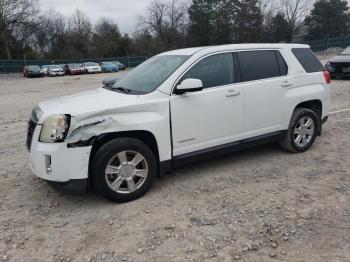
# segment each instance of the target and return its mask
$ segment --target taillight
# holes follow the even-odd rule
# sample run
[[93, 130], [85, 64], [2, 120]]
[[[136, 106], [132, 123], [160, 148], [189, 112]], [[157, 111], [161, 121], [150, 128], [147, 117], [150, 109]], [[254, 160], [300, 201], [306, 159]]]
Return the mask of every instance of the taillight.
[[331, 82], [331, 76], [329, 71], [325, 70], [324, 72], [323, 70], [324, 77], [327, 84], [330, 84]]

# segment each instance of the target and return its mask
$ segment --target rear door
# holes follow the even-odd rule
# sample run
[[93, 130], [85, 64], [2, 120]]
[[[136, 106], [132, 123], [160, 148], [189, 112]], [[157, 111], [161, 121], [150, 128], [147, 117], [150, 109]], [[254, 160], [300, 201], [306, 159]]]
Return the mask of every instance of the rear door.
[[251, 51], [243, 51], [237, 52], [237, 56], [239, 63], [241, 79], [241, 88], [244, 89], [245, 97], [244, 117], [243, 122], [244, 138], [248, 138], [278, 131], [284, 129], [285, 109], [285, 92], [294, 85], [288, 74], [288, 66], [279, 50], [253, 50]]
[[221, 53], [212, 55], [202, 59], [189, 69], [179, 81], [179, 85], [184, 79], [191, 78], [200, 79], [203, 83], [204, 90], [180, 95], [172, 95], [170, 99], [173, 143], [173, 154], [176, 156], [229, 143], [241, 139], [243, 112], [243, 96], [240, 86], [235, 84], [235, 67], [232, 53]]

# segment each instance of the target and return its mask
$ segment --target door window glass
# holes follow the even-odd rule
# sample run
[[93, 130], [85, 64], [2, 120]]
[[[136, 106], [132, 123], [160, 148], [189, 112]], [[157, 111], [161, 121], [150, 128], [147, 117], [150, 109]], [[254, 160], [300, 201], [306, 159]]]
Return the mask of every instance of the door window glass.
[[184, 75], [183, 80], [190, 78], [200, 79], [203, 84], [203, 88], [207, 88], [226, 85], [234, 83], [234, 70], [233, 57], [232, 53], [225, 53], [223, 54], [219, 54], [210, 56], [200, 61], [194, 66]]

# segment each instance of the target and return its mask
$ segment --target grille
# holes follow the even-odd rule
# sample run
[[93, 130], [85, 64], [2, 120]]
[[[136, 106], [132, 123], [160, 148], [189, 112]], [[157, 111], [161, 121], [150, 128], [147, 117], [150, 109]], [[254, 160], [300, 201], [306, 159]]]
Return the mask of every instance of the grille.
[[341, 73], [344, 67], [345, 68], [350, 68], [350, 63], [348, 62], [341, 62], [339, 63], [332, 63], [332, 67], [333, 66], [335, 67], [335, 71], [339, 73]]
[[31, 145], [32, 140], [34, 131], [36, 126], [36, 123], [34, 122], [30, 119], [28, 122], [27, 133], [27, 137], [26, 144], [28, 151], [30, 151]]

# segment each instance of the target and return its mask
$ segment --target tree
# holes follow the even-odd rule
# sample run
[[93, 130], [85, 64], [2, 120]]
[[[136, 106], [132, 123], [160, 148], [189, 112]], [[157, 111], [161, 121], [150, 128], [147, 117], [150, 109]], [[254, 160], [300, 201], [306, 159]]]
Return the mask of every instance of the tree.
[[287, 21], [282, 13], [277, 13], [276, 15], [272, 17], [270, 23], [266, 25], [264, 33], [264, 41], [267, 42], [273, 42], [277, 43], [282, 42], [289, 42], [290, 40], [290, 36], [288, 32], [289, 28], [289, 25]]
[[240, 43], [245, 42], [261, 42], [262, 37], [263, 21], [263, 16], [260, 7], [259, 0], [237, 0], [236, 5], [236, 11], [233, 18], [234, 22], [235, 41]]
[[350, 20], [349, 7], [347, 1], [343, 0], [320, 0], [314, 4], [314, 6], [309, 16], [307, 16], [305, 20], [305, 24], [308, 29], [307, 39], [310, 40], [342, 36], [350, 32]]
[[208, 45], [213, 43], [213, 34], [215, 30], [213, 23], [213, 18], [214, 14], [213, 9], [214, 1], [206, 0], [193, 0], [191, 5], [188, 11], [190, 20], [189, 25], [189, 40], [192, 45]]
[[311, 4], [314, 0], [281, 0], [279, 10], [279, 12], [283, 14], [286, 19], [288, 23], [289, 28], [288, 31], [288, 42], [292, 41], [292, 40], [295, 35], [300, 29], [305, 17], [309, 14]]
[[70, 52], [69, 53], [70, 57], [75, 58], [82, 58], [87, 57], [91, 46], [92, 27], [90, 22], [87, 16], [81, 11], [78, 8], [71, 18], [69, 24], [69, 28], [67, 34], [69, 41], [69, 47]]
[[12, 59], [11, 46], [11, 42], [16, 39], [15, 33], [23, 39], [23, 40], [30, 36], [32, 32], [28, 29], [32, 29], [29, 25], [33, 22], [36, 17], [38, 11], [37, 8], [37, 0], [0, 0], [0, 42], [2, 46], [0, 49], [4, 50], [6, 54], [1, 54], [0, 50], [0, 55], [5, 55], [8, 59]]
[[191, 39], [191, 43], [197, 45], [226, 44], [236, 42], [260, 42], [262, 33], [263, 16], [261, 10], [259, 0], [233, 0], [229, 1], [223, 0], [194, 0], [189, 10], [190, 23], [189, 28], [189, 32]]
[[94, 31], [92, 37], [92, 55], [96, 57], [115, 57], [118, 52], [119, 46], [120, 48], [121, 36], [118, 26], [112, 21], [103, 17], [94, 27]]
[[185, 43], [185, 39], [184, 35], [186, 19], [186, 12], [187, 8], [186, 5], [178, 0], [165, 1], [163, 0], [154, 0], [148, 8], [146, 16], [139, 16], [139, 30], [142, 31], [146, 30], [151, 33], [159, 40], [157, 49], [160, 51], [176, 48], [182, 47]]
[[34, 32], [35, 41], [35, 46], [38, 51], [44, 55], [51, 58], [58, 58], [63, 56], [66, 49], [66, 19], [60, 14], [52, 10], [51, 10], [45, 14], [41, 15], [38, 19], [36, 23], [36, 28]]

